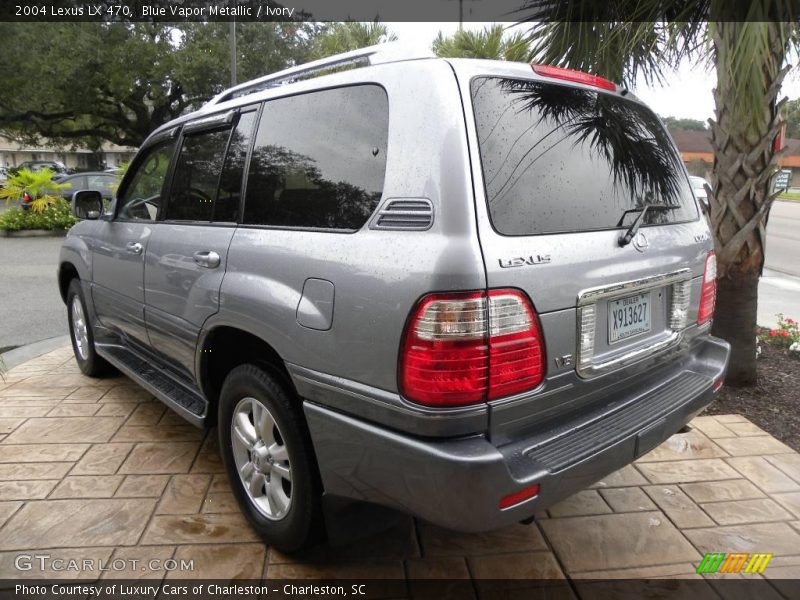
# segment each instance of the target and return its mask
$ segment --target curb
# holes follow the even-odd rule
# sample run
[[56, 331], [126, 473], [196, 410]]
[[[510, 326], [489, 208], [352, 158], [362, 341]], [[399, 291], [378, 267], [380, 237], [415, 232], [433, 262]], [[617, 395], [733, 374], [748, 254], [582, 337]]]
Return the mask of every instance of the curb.
[[68, 230], [64, 229], [52, 230], [35, 229], [31, 230], [18, 230], [14, 231], [4, 230], [0, 230], [0, 237], [13, 238], [47, 237], [64, 237]]
[[9, 370], [23, 363], [60, 348], [70, 343], [70, 335], [62, 335], [31, 343], [8, 351], [0, 355], [5, 365], [5, 369]]

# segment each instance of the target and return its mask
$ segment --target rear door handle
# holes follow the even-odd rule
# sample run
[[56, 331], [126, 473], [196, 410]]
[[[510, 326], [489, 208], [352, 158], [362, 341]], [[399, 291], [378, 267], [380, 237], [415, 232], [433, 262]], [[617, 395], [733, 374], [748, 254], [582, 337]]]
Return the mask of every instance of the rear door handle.
[[193, 254], [194, 261], [200, 266], [207, 268], [215, 268], [219, 266], [220, 262], [220, 257], [218, 253], [213, 251], [198, 251]]
[[135, 254], [141, 254], [143, 247], [141, 243], [137, 242], [130, 242], [126, 244], [126, 251]]

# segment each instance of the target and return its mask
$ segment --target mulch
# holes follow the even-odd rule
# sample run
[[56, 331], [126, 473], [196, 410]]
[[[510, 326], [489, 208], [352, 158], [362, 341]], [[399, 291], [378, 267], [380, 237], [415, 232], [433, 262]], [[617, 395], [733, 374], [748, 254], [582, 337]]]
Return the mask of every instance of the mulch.
[[772, 344], [761, 342], [762, 354], [757, 360], [758, 383], [754, 386], [746, 388], [734, 388], [724, 386], [718, 399], [703, 414], [740, 414], [770, 434], [794, 449], [800, 452], [800, 359], [790, 356], [787, 350]]

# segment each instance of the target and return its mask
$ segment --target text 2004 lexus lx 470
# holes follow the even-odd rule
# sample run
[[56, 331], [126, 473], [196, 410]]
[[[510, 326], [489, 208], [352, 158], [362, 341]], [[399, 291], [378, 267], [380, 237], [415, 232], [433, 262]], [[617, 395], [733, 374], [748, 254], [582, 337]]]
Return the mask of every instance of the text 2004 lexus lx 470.
[[309, 544], [322, 521], [324, 498], [353, 499], [395, 508], [458, 531], [488, 530], [525, 519], [634, 460], [669, 437], [712, 401], [723, 380], [730, 348], [709, 334], [715, 299], [715, 259], [711, 237], [674, 144], [657, 117], [631, 94], [598, 77], [551, 67], [475, 60], [395, 60], [387, 50], [369, 48], [282, 72], [227, 90], [198, 111], [158, 128], [144, 143], [122, 181], [110, 211], [104, 212], [96, 192], [76, 193], [74, 211], [85, 218], [70, 231], [61, 250], [59, 278], [78, 364], [90, 376], [113, 365], [196, 425], [217, 423], [222, 454], [236, 498], [253, 526], [278, 548], [291, 551]]

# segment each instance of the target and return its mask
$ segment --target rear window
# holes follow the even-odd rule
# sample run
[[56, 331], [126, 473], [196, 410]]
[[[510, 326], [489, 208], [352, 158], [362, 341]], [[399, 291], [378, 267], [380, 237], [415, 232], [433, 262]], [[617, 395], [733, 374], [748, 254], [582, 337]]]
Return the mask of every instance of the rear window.
[[495, 229], [503, 235], [527, 235], [620, 228], [629, 226], [645, 205], [650, 205], [642, 225], [658, 225], [695, 220], [698, 214], [680, 159], [666, 131], [653, 113], [638, 103], [605, 93], [542, 82], [491, 77], [473, 80], [471, 90], [490, 219]]

